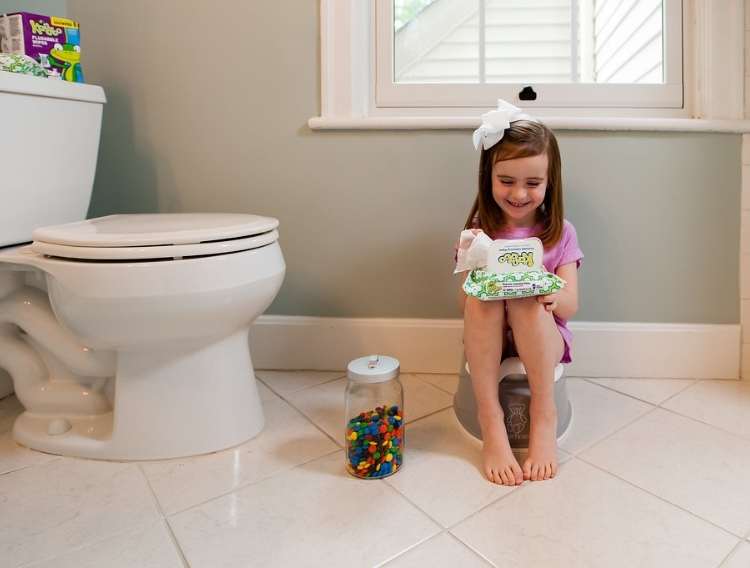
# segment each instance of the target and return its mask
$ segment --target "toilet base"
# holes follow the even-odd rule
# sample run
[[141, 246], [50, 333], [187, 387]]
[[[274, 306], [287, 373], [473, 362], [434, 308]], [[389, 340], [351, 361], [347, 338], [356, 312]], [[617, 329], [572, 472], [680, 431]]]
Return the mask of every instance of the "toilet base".
[[13, 428], [14, 439], [24, 446], [52, 454], [108, 460], [145, 460], [174, 458], [210, 453], [241, 444], [259, 433], [265, 424], [248, 346], [248, 328], [212, 343], [199, 345], [186, 343], [118, 353], [115, 381], [113, 411], [104, 414], [72, 417], [25, 412], [18, 417]]

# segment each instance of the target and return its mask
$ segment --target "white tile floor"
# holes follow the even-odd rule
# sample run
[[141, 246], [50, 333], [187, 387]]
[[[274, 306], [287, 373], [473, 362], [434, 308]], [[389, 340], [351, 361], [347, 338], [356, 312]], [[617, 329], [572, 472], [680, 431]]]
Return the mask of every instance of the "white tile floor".
[[0, 401], [0, 567], [197, 567], [384, 566], [391, 568], [435, 566], [678, 567], [750, 568], [750, 384], [736, 381], [568, 379], [575, 414], [570, 433], [560, 445], [560, 474], [553, 480], [509, 488], [489, 484], [478, 471], [480, 444], [460, 428], [450, 407], [457, 376], [404, 375], [408, 421], [404, 469], [382, 481], [361, 481], [346, 474], [340, 433], [343, 420], [343, 373], [258, 371], [267, 424], [262, 434], [238, 448], [198, 458], [139, 463], [96, 462], [45, 455], [16, 446], [9, 435], [13, 419], [22, 409], [13, 396]]

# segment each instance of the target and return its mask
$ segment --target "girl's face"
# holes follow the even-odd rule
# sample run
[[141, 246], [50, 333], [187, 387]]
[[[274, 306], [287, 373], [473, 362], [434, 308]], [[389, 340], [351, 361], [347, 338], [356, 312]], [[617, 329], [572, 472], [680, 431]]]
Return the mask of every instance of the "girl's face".
[[536, 222], [536, 209], [543, 204], [547, 186], [548, 158], [546, 153], [540, 155], [495, 162], [492, 173], [492, 190], [494, 199], [504, 213], [507, 224], [512, 227], [532, 227]]

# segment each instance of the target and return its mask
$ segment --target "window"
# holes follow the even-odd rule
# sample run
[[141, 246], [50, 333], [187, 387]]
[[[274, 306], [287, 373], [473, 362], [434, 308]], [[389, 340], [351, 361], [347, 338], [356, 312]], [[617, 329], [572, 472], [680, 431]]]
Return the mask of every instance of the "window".
[[682, 2], [678, 0], [377, 0], [375, 33], [377, 74], [376, 104], [383, 107], [435, 107], [493, 106], [497, 98], [520, 103], [527, 107], [622, 107], [683, 108], [682, 59]]
[[[577, 128], [713, 129], [713, 125], [672, 121], [679, 118], [741, 119], [744, 105], [744, 0], [613, 0], [321, 0], [321, 116], [309, 119], [310, 128], [475, 128], [479, 116], [501, 98], [555, 120], [557, 127]], [[726, 123], [718, 126], [732, 130], [745, 126]]]

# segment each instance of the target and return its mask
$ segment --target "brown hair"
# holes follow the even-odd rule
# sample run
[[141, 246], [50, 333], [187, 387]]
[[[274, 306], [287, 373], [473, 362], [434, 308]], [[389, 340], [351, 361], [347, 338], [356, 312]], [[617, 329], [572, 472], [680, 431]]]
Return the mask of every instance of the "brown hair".
[[536, 236], [540, 239], [545, 247], [554, 246], [560, 239], [563, 226], [563, 208], [560, 152], [556, 139], [551, 130], [541, 123], [521, 120], [514, 122], [506, 129], [502, 140], [488, 150], [482, 148], [479, 164], [478, 193], [466, 222], [465, 228], [480, 228], [491, 237], [503, 227], [504, 215], [492, 194], [492, 172], [495, 162], [546, 154], [548, 158], [547, 187], [543, 203], [537, 210], [541, 215], [543, 227], [542, 232]]

